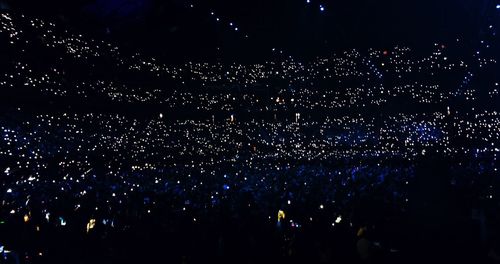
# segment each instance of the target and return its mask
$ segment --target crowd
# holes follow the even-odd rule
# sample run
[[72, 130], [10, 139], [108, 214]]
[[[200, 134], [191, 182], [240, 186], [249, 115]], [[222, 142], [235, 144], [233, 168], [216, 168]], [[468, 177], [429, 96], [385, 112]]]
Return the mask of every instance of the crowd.
[[[480, 100], [498, 101], [498, 65], [494, 53], [489, 46], [482, 52], [468, 56], [464, 50], [471, 50], [467, 43], [459, 40], [448, 45], [436, 43], [423, 50], [414, 51], [407, 47], [396, 47], [385, 50], [370, 49], [366, 51], [350, 50], [305, 62], [297, 61], [291, 57], [254, 64], [190, 62], [180, 65], [169, 65], [136, 53], [123, 51], [113, 44], [93, 39], [43, 20], [4, 12], [0, 17], [0, 31], [3, 39], [1, 47], [6, 56], [1, 65], [5, 72], [0, 77], [0, 85], [16, 92], [22, 89], [32, 94], [36, 92], [48, 96], [86, 98], [88, 102], [97, 98], [113, 102], [159, 104], [167, 108], [176, 109], [180, 107], [205, 111], [246, 109], [250, 111], [262, 111], [275, 110], [290, 111], [295, 109], [310, 110], [342, 110], [350, 108], [363, 109], [369, 106], [390, 106], [395, 100], [420, 105], [433, 105], [451, 102], [457, 99], [474, 102]], [[482, 86], [470, 85], [472, 79]]]
[[[27, 116], [21, 112], [17, 118], [4, 118], [1, 125], [2, 133], [1, 158], [4, 168], [2, 216], [9, 221], [23, 223], [35, 232], [48, 227], [66, 229], [82, 234], [124, 231], [151, 217], [157, 221], [164, 218], [181, 221], [171, 225], [214, 225], [223, 215], [244, 221], [248, 217], [269, 228], [278, 222], [281, 229], [290, 228], [284, 237], [304, 228], [327, 228], [334, 232], [338, 228], [355, 229], [366, 222], [377, 223], [379, 217], [403, 217], [408, 209], [410, 187], [415, 179], [415, 166], [421, 158], [438, 156], [447, 158], [455, 171], [447, 184], [459, 189], [477, 187], [468, 202], [486, 203], [497, 201], [494, 175], [498, 175], [497, 169], [499, 118], [497, 113], [487, 112], [461, 116], [457, 114], [399, 115], [382, 118], [343, 117], [316, 121], [293, 120], [288, 122], [268, 120], [256, 121], [174, 121], [162, 117], [146, 120], [108, 114], [72, 114]], [[384, 199], [374, 206], [384, 214], [379, 216], [366, 208], [354, 209], [366, 196]], [[36, 245], [40, 251], [26, 254], [46, 254], [44, 245]], [[277, 211], [282, 211], [285, 216], [277, 217]]]
[[[392, 263], [429, 261], [433, 254], [440, 260], [495, 260], [498, 255], [498, 156], [500, 152], [500, 113], [494, 108], [499, 99], [495, 57], [486, 52], [465, 57], [462, 42], [432, 45], [430, 54], [420, 57], [409, 48], [397, 47], [390, 50], [347, 51], [308, 62], [299, 62], [291, 58], [257, 64], [195, 63], [173, 66], [136, 54], [129, 56], [115, 45], [89, 38], [44, 20], [3, 12], [0, 16], [0, 51], [9, 51], [1, 62], [0, 84], [10, 103], [23, 106], [7, 108], [0, 116], [0, 263], [140, 263], [162, 259], [173, 263], [224, 262], [265, 263], [269, 262], [326, 263], [339, 262]], [[32, 107], [25, 107], [27, 97], [39, 103], [47, 99], [62, 107], [58, 110], [40, 113]], [[96, 101], [109, 105], [108, 111], [96, 111], [92, 107]], [[182, 114], [188, 110], [199, 111], [202, 115], [186, 119]], [[72, 111], [71, 106], [79, 104], [90, 107]], [[124, 108], [137, 109], [140, 115], [128, 113]]]

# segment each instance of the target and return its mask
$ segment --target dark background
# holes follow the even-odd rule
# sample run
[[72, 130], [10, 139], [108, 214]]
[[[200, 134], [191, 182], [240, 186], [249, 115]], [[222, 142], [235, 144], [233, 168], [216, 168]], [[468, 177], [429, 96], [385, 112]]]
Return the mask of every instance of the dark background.
[[[147, 0], [46, 0], [42, 1], [24, 0], [4, 0], [2, 4], [12, 9], [64, 22], [69, 26], [99, 38], [108, 38], [126, 47], [173, 62], [190, 60], [259, 61], [277, 56], [292, 56], [301, 59], [327, 55], [334, 51], [350, 48], [389, 48], [395, 45], [417, 46], [421, 44], [430, 45], [435, 42], [443, 43], [460, 38], [470, 42], [478, 39], [486, 21], [486, 13], [494, 9], [495, 1], [487, 0], [357, 0], [326, 0], [322, 1], [312, 0], [308, 3], [304, 0]], [[228, 23], [232, 21], [239, 30], [235, 31]], [[216, 22], [215, 17], [219, 17], [222, 21]], [[320, 5], [326, 8], [320, 12]]]

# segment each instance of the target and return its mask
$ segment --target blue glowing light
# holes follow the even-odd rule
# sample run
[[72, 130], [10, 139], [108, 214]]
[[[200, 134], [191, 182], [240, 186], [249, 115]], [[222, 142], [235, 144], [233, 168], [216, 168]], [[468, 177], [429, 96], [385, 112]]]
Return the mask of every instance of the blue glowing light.
[[325, 7], [322, 5], [320, 5], [320, 10], [321, 12], [325, 11]]

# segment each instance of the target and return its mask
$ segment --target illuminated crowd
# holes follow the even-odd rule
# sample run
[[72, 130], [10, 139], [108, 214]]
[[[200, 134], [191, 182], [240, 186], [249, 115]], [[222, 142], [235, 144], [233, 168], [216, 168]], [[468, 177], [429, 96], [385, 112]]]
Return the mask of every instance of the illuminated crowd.
[[[221, 213], [242, 216], [246, 210], [255, 213], [257, 220], [270, 225], [297, 230], [307, 226], [324, 225], [332, 229], [342, 225], [356, 230], [362, 223], [353, 216], [353, 208], [363, 194], [383, 193], [387, 204], [397, 214], [403, 214], [409, 202], [408, 189], [415, 177], [417, 160], [436, 156], [453, 161], [452, 166], [458, 173], [451, 178], [452, 185], [472, 185], [482, 183], [482, 179], [499, 174], [497, 158], [500, 154], [500, 114], [494, 107], [499, 99], [498, 76], [489, 74], [499, 68], [495, 57], [487, 52], [465, 56], [456, 50], [465, 49], [460, 38], [455, 43], [430, 45], [427, 55], [419, 56], [409, 48], [397, 46], [387, 50], [349, 50], [303, 63], [288, 57], [255, 64], [188, 62], [181, 65], [169, 65], [136, 53], [131, 55], [112, 44], [84, 36], [44, 20], [3, 12], [0, 16], [0, 47], [11, 52], [1, 64], [0, 87], [22, 101], [26, 92], [61, 102], [91, 102], [97, 98], [111, 105], [120, 103], [132, 108], [153, 104], [157, 108], [143, 118], [125, 113], [56, 111], [52, 113], [37, 113], [17, 107], [0, 116], [0, 191], [1, 197], [0, 224], [22, 223], [38, 233], [50, 228], [70, 229], [87, 235], [129, 229], [137, 221], [168, 211], [172, 219], [181, 219], [194, 226], [211, 220], [211, 215]], [[488, 184], [473, 197], [478, 201], [496, 201], [495, 188]], [[38, 258], [50, 253], [40, 244], [22, 255], [27, 258]], [[204, 111], [199, 118], [181, 118], [179, 112]], [[481, 86], [471, 85], [477, 75], [488, 76]], [[385, 108], [383, 114], [372, 110]]]
[[[392, 101], [404, 98], [409, 102], [428, 105], [444, 103], [458, 98], [473, 101], [483, 98], [498, 100], [499, 79], [492, 73], [499, 68], [490, 45], [484, 44], [484, 52], [466, 56], [459, 51], [471, 48], [458, 38], [455, 43], [429, 45], [426, 50], [415, 52], [409, 48], [397, 46], [386, 50], [371, 49], [364, 51], [354, 49], [303, 62], [287, 57], [254, 64], [192, 62], [176, 65], [160, 63], [157, 59], [125, 52], [113, 44], [83, 36], [39, 19], [4, 13], [0, 17], [2, 35], [9, 60], [4, 63], [5, 72], [0, 78], [0, 84], [6, 88], [40, 92], [50, 96], [75, 96], [81, 98], [106, 98], [113, 102], [162, 104], [167, 108], [187, 107], [206, 111], [223, 109], [229, 111], [242, 108], [257, 111], [275, 109], [287, 111], [293, 109], [328, 109], [361, 108], [372, 106], [390, 105]], [[478, 75], [480, 71], [492, 74], [481, 88], [468, 85]]]

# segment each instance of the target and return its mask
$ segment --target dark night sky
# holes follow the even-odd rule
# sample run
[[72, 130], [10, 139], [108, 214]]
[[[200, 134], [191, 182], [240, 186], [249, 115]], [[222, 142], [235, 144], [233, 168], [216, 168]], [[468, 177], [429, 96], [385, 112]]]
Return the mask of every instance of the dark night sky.
[[[7, 1], [13, 9], [62, 20], [78, 30], [117, 41], [120, 45], [175, 61], [190, 59], [201, 60], [210, 60], [219, 58], [233, 60], [258, 60], [273, 56], [272, 48], [283, 50], [283, 54], [290, 55], [301, 58], [328, 54], [333, 51], [349, 48], [365, 48], [369, 47], [382, 48], [400, 44], [412, 46], [430, 45], [434, 42], [445, 42], [457, 37], [472, 40], [478, 36], [483, 9], [487, 5], [492, 5], [494, 1], [484, 0], [331, 0], [318, 1], [312, 0], [309, 4], [304, 0], [162, 0], [46, 0], [42, 1], [13, 0]], [[221, 17], [220, 23], [215, 21], [215, 17]], [[320, 5], [325, 7], [325, 11], [320, 12]], [[236, 26], [229, 26], [230, 21], [234, 22]], [[233, 27], [239, 27], [237, 33]], [[216, 13], [213, 17], [211, 11]]]

